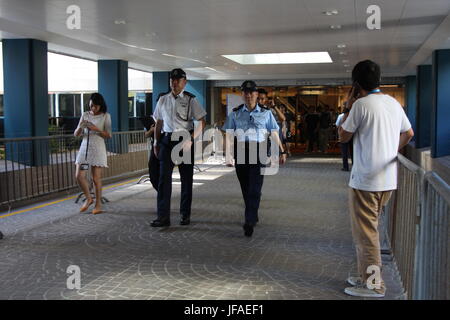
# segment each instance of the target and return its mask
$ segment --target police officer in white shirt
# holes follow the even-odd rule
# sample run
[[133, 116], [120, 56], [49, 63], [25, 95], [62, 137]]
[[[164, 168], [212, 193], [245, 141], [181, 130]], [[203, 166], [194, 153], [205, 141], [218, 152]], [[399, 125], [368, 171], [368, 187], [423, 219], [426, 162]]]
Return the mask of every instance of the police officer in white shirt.
[[[151, 223], [151, 227], [163, 227], [170, 226], [170, 207], [172, 188], [172, 174], [175, 163], [171, 156], [172, 150], [176, 146], [182, 141], [182, 149], [180, 156], [184, 153], [188, 152], [190, 156], [190, 161], [184, 161], [178, 165], [181, 180], [180, 225], [187, 225], [190, 223], [192, 196], [194, 163], [194, 150], [193, 143], [194, 139], [201, 135], [206, 123], [204, 118], [206, 113], [194, 95], [184, 90], [187, 82], [186, 73], [181, 69], [173, 69], [170, 74], [170, 83], [171, 91], [160, 97], [157, 103], [154, 114], [156, 121], [154, 151], [160, 162], [160, 175], [158, 188], [157, 207], [157, 219]], [[172, 139], [172, 134], [182, 132], [189, 132], [190, 139], [184, 140], [176, 138]], [[199, 125], [194, 129], [193, 119], [199, 121]]]

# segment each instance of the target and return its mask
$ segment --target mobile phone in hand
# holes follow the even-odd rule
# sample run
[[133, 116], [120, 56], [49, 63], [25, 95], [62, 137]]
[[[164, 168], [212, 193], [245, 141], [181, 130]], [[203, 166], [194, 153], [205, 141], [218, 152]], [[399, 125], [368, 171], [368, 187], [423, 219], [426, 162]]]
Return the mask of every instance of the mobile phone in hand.
[[353, 96], [355, 99], [359, 97], [361, 89], [361, 88], [358, 82], [355, 81], [353, 84], [354, 91], [353, 92]]

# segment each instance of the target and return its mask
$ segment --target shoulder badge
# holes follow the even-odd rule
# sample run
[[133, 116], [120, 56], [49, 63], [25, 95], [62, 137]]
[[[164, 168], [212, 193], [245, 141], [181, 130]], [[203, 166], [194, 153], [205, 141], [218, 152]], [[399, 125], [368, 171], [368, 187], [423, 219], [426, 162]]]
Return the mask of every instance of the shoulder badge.
[[194, 98], [197, 97], [193, 94], [187, 91], [185, 91], [182, 93], [190, 97], [190, 98]]
[[269, 110], [271, 110], [269, 108], [263, 105], [258, 104], [262, 110], [263, 109], [264, 109], [268, 111]]
[[157, 99], [156, 102], [158, 102], [161, 97], [170, 93], [172, 91], [168, 91], [168, 92], [161, 93], [159, 94]]
[[243, 108], [244, 106], [244, 104], [241, 104], [240, 106], [233, 108], [233, 110], [231, 111], [235, 112]]

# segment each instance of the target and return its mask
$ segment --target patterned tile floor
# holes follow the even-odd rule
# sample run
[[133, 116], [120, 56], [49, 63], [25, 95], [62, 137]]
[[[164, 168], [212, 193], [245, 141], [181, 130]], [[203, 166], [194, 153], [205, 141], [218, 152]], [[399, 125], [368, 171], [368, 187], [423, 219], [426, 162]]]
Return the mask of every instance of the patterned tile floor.
[[[78, 214], [78, 205], [71, 200], [0, 219], [0, 229], [6, 236], [0, 243], [0, 299], [259, 299], [355, 299], [344, 294], [345, 280], [355, 267], [355, 257], [347, 208], [347, 173], [340, 171], [339, 158], [292, 158], [276, 175], [265, 177], [260, 212], [260, 221], [252, 238], [244, 237], [242, 228], [243, 218], [243, 202], [238, 181], [233, 169], [218, 165], [200, 165], [203, 171], [195, 175], [192, 223], [188, 226], [178, 226], [180, 184], [179, 177], [175, 174], [172, 203], [172, 227], [154, 230], [148, 223], [155, 218], [156, 193], [148, 183], [138, 185], [133, 183], [107, 190], [105, 194], [111, 202], [105, 205], [106, 213], [100, 215]], [[386, 299], [400, 299], [403, 293], [395, 265], [386, 256], [383, 275], [387, 285]], [[81, 290], [67, 289], [67, 267], [77, 265], [81, 271]]]

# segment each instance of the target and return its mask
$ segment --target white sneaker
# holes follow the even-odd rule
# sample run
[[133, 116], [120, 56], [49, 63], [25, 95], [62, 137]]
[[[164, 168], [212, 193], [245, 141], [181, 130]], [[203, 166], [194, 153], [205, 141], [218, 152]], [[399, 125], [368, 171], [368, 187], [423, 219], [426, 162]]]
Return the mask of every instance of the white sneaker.
[[353, 286], [358, 286], [363, 285], [363, 281], [361, 277], [359, 277], [351, 276], [347, 278], [347, 283]]
[[359, 297], [376, 298], [381, 298], [385, 297], [385, 293], [379, 293], [374, 290], [369, 289], [365, 286], [357, 286], [353, 287], [349, 287], [344, 290], [345, 293], [351, 296]]

